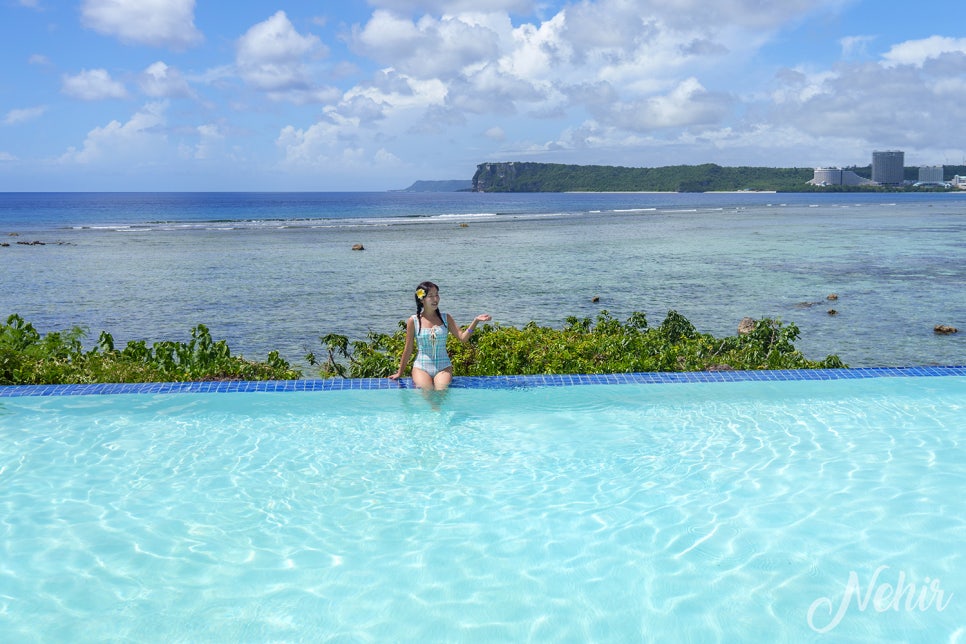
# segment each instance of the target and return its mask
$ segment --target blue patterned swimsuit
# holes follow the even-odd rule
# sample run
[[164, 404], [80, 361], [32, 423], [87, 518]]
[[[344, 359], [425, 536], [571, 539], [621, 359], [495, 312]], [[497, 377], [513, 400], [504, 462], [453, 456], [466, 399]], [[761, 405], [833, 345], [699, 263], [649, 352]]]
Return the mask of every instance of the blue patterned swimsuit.
[[447, 368], [453, 366], [446, 350], [446, 342], [448, 335], [445, 314], [439, 313], [444, 324], [422, 329], [418, 316], [413, 315], [411, 319], [416, 327], [415, 340], [418, 352], [413, 367], [423, 370], [431, 377]]

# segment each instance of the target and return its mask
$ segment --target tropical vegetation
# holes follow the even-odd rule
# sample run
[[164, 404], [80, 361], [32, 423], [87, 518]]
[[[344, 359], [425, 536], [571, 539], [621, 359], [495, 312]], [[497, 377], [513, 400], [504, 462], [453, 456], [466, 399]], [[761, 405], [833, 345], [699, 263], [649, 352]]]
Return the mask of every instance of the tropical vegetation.
[[[569, 317], [564, 328], [556, 329], [530, 322], [522, 328], [487, 325], [478, 328], [467, 345], [450, 336], [447, 347], [454, 365], [454, 374], [466, 376], [494, 376], [528, 374], [584, 374], [766, 369], [839, 368], [847, 367], [837, 356], [831, 355], [820, 361], [807, 360], [793, 345], [800, 333], [798, 326], [771, 319], [757, 320], [749, 333], [720, 338], [697, 331], [693, 323], [672, 309], [658, 327], [649, 327], [644, 313], [635, 312], [623, 323], [603, 310], [596, 319]], [[394, 334], [370, 332], [366, 340], [350, 341], [345, 335], [331, 334], [320, 337], [326, 355], [320, 360], [314, 355], [308, 356], [323, 377], [385, 377], [397, 371], [405, 342], [405, 326], [403, 322]]]
[[199, 325], [191, 331], [191, 339], [187, 341], [160, 341], [148, 346], [145, 341], [131, 341], [122, 349], [117, 349], [110, 333], [102, 332], [94, 348], [85, 349], [82, 342], [88, 333], [80, 326], [67, 331], [42, 334], [17, 314], [10, 316], [0, 328], [0, 385], [39, 384], [65, 384], [198, 381], [213, 380], [270, 380], [301, 378], [301, 372], [293, 368], [275, 352], [271, 352], [265, 362], [254, 362], [232, 354], [225, 340], [214, 341], [207, 327]]
[[[473, 178], [473, 189], [482, 192], [619, 192], [648, 191], [671, 192], [746, 191], [808, 192], [861, 191], [890, 191], [910, 189], [878, 186], [813, 186], [808, 183], [814, 176], [814, 168], [781, 168], [748, 166], [726, 167], [713, 164], [664, 166], [655, 168], [589, 165], [578, 165], [526, 162], [480, 163]], [[955, 174], [966, 175], [966, 166], [944, 166], [947, 177]], [[846, 168], [866, 178], [871, 177], [871, 166], [857, 167]], [[905, 178], [913, 183], [918, 177], [918, 167], [906, 167]]]
[[[479, 328], [466, 345], [451, 337], [448, 346], [456, 376], [496, 376], [530, 374], [580, 374], [765, 369], [846, 368], [835, 354], [818, 361], [806, 359], [792, 344], [800, 336], [798, 326], [767, 318], [757, 321], [750, 332], [722, 338], [699, 332], [684, 316], [672, 310], [658, 327], [649, 327], [644, 313], [634, 313], [623, 323], [603, 310], [595, 319], [570, 317], [563, 328], [556, 329], [531, 322], [521, 328], [487, 324]], [[232, 354], [225, 340], [215, 341], [205, 325], [195, 326], [188, 341], [131, 341], [119, 350], [110, 334], [102, 331], [95, 346], [85, 349], [83, 341], [89, 334], [81, 327], [43, 334], [16, 313], [0, 326], [0, 385], [76, 384], [232, 380], [284, 380], [301, 378], [303, 374], [272, 350], [265, 361], [252, 361]], [[311, 353], [304, 358], [323, 377], [386, 377], [396, 372], [405, 342], [405, 325], [403, 321], [393, 334], [369, 332], [367, 339], [353, 341], [341, 334], [321, 335], [322, 357]]]

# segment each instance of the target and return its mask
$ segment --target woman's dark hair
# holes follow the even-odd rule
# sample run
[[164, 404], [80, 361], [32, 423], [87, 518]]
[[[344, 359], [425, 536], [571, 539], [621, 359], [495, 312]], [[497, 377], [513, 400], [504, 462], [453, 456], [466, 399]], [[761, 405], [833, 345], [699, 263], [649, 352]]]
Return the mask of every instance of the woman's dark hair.
[[[424, 296], [428, 294], [431, 289], [439, 290], [438, 286], [434, 283], [430, 281], [424, 281], [419, 284], [415, 290], [418, 292], [421, 288], [425, 292]], [[420, 319], [423, 308], [422, 298], [415, 294], [414, 295], [416, 302], [416, 314], [417, 330], [420, 325]], [[443, 319], [444, 327], [446, 323]], [[442, 314], [440, 313], [440, 317], [442, 318]]]

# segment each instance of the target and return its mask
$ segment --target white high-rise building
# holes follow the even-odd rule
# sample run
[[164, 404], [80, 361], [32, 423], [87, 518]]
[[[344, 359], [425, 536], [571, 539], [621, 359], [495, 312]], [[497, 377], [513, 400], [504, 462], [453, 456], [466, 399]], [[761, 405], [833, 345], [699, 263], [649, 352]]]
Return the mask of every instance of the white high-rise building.
[[873, 151], [872, 164], [872, 180], [882, 185], [902, 185], [904, 182], [904, 151], [890, 150], [888, 151]]
[[922, 166], [919, 168], [918, 183], [923, 184], [940, 184], [944, 183], [944, 167], [940, 165], [938, 166]]

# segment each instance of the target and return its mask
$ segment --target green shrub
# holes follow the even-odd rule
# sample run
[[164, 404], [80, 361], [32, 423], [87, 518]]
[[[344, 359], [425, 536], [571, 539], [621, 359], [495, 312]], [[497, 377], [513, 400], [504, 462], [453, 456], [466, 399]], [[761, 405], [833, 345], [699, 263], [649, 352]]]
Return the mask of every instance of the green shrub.
[[[570, 317], [562, 329], [544, 328], [531, 321], [521, 329], [488, 324], [478, 328], [467, 345], [450, 336], [447, 346], [457, 375], [471, 376], [628, 373], [633, 372], [821, 368], [842, 368], [846, 367], [837, 356], [831, 355], [820, 361], [809, 361], [793, 346], [800, 333], [797, 326], [772, 319], [759, 320], [750, 334], [719, 338], [698, 332], [692, 323], [679, 313], [671, 309], [659, 327], [649, 328], [644, 313], [635, 312], [623, 324], [604, 310], [595, 319]], [[320, 367], [322, 377], [387, 377], [396, 371], [405, 344], [405, 324], [400, 322], [400, 329], [391, 335], [370, 333], [367, 341], [350, 342], [345, 336], [330, 334], [320, 338], [329, 358]]]
[[81, 341], [88, 333], [79, 326], [67, 332], [53, 332], [43, 335], [18, 315], [11, 315], [0, 329], [0, 384], [69, 384], [123, 382], [167, 382], [182, 381], [295, 379], [302, 376], [275, 352], [271, 352], [265, 362], [254, 362], [232, 354], [224, 339], [214, 342], [207, 327], [199, 325], [191, 331], [191, 339], [187, 342], [161, 341], [150, 346], [144, 341], [131, 341], [121, 350], [116, 350], [111, 334], [102, 331], [95, 347], [85, 352]]
[[[603, 310], [596, 319], [569, 317], [561, 330], [540, 326], [532, 321], [522, 328], [482, 325], [465, 345], [450, 335], [447, 346], [457, 375], [480, 376], [554, 374], [594, 374], [657, 371], [698, 371], [714, 369], [766, 369], [845, 368], [841, 360], [833, 354], [820, 361], [808, 361], [792, 344], [799, 336], [798, 326], [771, 319], [759, 320], [749, 334], [719, 338], [698, 332], [686, 318], [671, 309], [659, 327], [649, 328], [644, 313], [635, 313], [622, 323]], [[274, 351], [261, 363], [234, 356], [224, 340], [214, 341], [207, 327], [198, 324], [188, 342], [162, 341], [149, 345], [143, 340], [129, 342], [123, 349], [116, 349], [112, 335], [102, 331], [94, 348], [85, 351], [82, 341], [88, 334], [82, 327], [43, 335], [18, 315], [11, 315], [0, 328], [0, 385], [135, 382], [296, 379], [302, 376]], [[331, 333], [320, 338], [327, 357], [320, 363], [313, 353], [305, 357], [325, 377], [386, 377], [396, 372], [405, 344], [405, 322], [393, 334], [369, 333], [366, 340], [351, 341], [345, 336]]]

